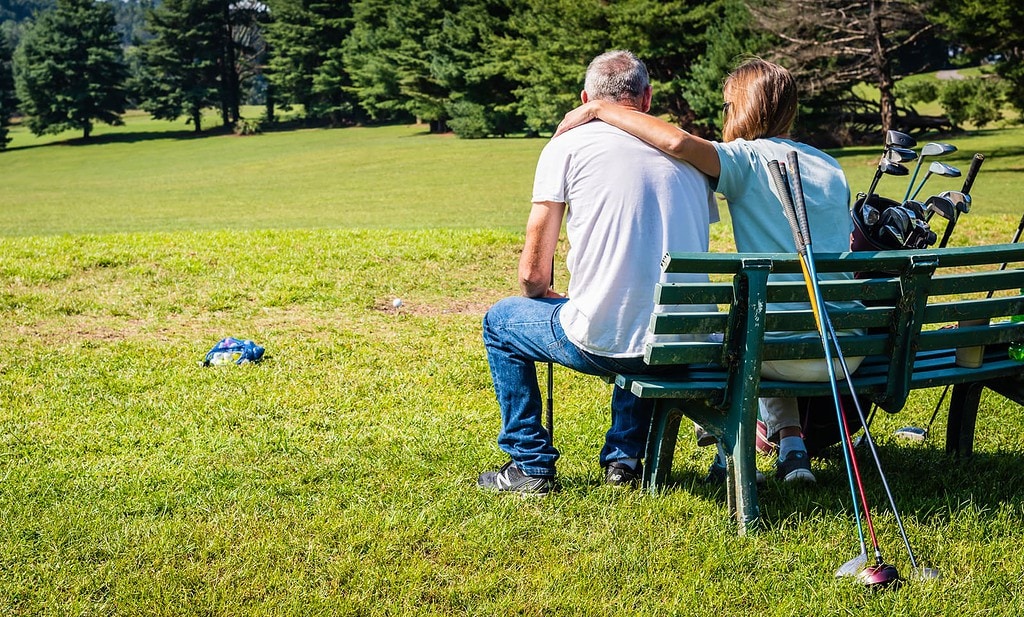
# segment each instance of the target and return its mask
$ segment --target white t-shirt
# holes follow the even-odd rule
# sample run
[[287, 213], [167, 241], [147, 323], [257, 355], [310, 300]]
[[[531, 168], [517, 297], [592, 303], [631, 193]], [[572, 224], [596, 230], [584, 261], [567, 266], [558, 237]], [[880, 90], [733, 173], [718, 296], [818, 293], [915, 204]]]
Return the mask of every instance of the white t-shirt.
[[538, 161], [532, 200], [567, 203], [566, 228], [570, 246], [566, 264], [570, 273], [567, 302], [560, 312], [561, 324], [572, 343], [593, 354], [609, 357], [642, 357], [644, 341], [654, 305], [654, 285], [661, 280], [707, 282], [705, 274], [673, 275], [669, 280], [661, 271], [661, 259], [667, 251], [707, 252], [709, 244], [709, 224], [718, 220], [718, 209], [706, 177], [689, 165], [665, 155], [632, 136], [601, 121], [591, 121], [548, 142]]

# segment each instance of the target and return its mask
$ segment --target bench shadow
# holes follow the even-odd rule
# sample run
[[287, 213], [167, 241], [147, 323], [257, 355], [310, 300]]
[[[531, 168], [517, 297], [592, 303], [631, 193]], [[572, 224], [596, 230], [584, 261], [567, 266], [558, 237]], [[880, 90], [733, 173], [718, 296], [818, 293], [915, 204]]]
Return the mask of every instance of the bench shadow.
[[[916, 520], [925, 525], [946, 522], [964, 513], [983, 519], [995, 519], [1000, 509], [1008, 505], [1016, 512], [1024, 508], [1024, 451], [975, 452], [971, 457], [958, 458], [946, 454], [940, 438], [921, 444], [884, 443], [876, 445], [881, 464], [901, 517]], [[775, 480], [765, 464], [767, 460], [759, 457], [758, 465], [769, 478], [757, 489], [762, 521], [766, 529], [781, 529], [794, 514], [809, 515], [819, 512], [852, 516], [852, 505], [845, 465], [839, 448], [833, 446], [811, 464], [818, 483], [813, 485], [789, 486]], [[719, 503], [725, 508], [725, 485], [705, 485], [706, 466], [700, 466], [684, 454], [677, 457], [665, 491], [685, 490]], [[861, 446], [856, 455], [873, 516], [887, 515], [891, 512], [888, 499], [869, 450]]]

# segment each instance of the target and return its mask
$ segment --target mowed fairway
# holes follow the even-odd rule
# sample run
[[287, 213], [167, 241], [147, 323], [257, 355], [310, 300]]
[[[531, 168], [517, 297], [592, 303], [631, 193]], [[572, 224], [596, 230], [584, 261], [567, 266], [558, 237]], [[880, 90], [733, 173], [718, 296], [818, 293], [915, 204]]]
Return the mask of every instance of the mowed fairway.
[[[0, 615], [1017, 615], [1024, 611], [1024, 418], [1021, 408], [987, 392], [982, 403], [974, 458], [960, 462], [945, 457], [942, 413], [924, 444], [892, 438], [896, 427], [927, 424], [940, 391], [917, 391], [905, 411], [876, 418], [874, 432], [917, 557], [942, 571], [943, 579], [875, 594], [832, 574], [859, 550], [841, 456], [814, 462], [819, 485], [801, 490], [770, 481], [760, 493], [766, 531], [739, 539], [728, 522], [723, 490], [700, 483], [712, 454], [681, 438], [670, 490], [659, 496], [604, 487], [596, 459], [607, 425], [607, 384], [556, 368], [554, 397], [562, 493], [537, 502], [482, 494], [473, 487], [478, 473], [505, 462], [495, 442], [500, 420], [480, 339], [480, 319], [491, 302], [517, 292], [515, 274], [536, 157], [545, 140], [518, 139], [470, 141], [427, 135], [418, 127], [355, 128], [192, 138], [186, 129], [135, 118], [126, 128], [102, 130], [96, 144], [36, 142], [20, 132], [0, 165]], [[952, 244], [1009, 241], [1022, 212], [1020, 128], [957, 139], [964, 169], [973, 151], [991, 153], [976, 186], [974, 208], [959, 224]], [[256, 339], [270, 358], [257, 366], [201, 368], [198, 363], [216, 340], [229, 335]], [[862, 460], [884, 556], [908, 575], [911, 568], [876, 476]], [[859, 148], [837, 153], [857, 191], [867, 187], [879, 149]], [[728, 218], [712, 232], [715, 250], [732, 250]], [[903, 187], [905, 179], [885, 178], [880, 186]]]
[[428, 134], [424, 127], [355, 128], [343, 130], [310, 129], [241, 137], [226, 135], [195, 138], [188, 128], [137, 116], [128, 118], [128, 129], [98, 128], [94, 143], [75, 141], [17, 150], [17, 139], [1, 161], [5, 186], [0, 191], [0, 235], [22, 235], [129, 231], [347, 227], [400, 229], [494, 227], [513, 229], [521, 227], [529, 205], [532, 174], [543, 139], [466, 140]]

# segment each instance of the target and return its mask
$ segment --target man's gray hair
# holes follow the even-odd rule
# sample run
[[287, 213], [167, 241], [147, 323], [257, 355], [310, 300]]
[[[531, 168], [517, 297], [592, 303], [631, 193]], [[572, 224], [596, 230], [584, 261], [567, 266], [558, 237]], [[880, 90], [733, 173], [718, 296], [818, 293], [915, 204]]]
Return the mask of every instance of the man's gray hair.
[[638, 102], [650, 84], [648, 71], [643, 63], [633, 53], [623, 50], [614, 50], [602, 54], [594, 58], [589, 65], [586, 74], [584, 88], [589, 98], [608, 100], [615, 102], [626, 100]]

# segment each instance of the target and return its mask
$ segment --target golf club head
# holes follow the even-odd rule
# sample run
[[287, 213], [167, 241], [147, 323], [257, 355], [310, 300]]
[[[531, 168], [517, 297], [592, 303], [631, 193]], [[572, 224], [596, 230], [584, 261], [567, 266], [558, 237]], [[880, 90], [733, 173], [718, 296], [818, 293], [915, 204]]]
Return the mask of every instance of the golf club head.
[[878, 223], [880, 216], [878, 209], [868, 204], [864, 204], [861, 209], [861, 217], [864, 224], [868, 226], [872, 226]]
[[939, 195], [932, 195], [925, 202], [925, 209], [936, 214], [949, 221], [955, 220], [957, 214], [957, 209], [951, 200], [946, 197]]
[[907, 210], [901, 207], [894, 207], [885, 210], [882, 216], [882, 223], [885, 225], [890, 225], [899, 230], [901, 235], [906, 238], [913, 229], [912, 214]]
[[898, 249], [904, 247], [906, 240], [901, 231], [892, 225], [881, 225], [878, 230], [878, 239], [886, 249]]
[[918, 427], [906, 426], [895, 431], [894, 436], [913, 441], [924, 442], [928, 437], [928, 430]]
[[900, 579], [898, 571], [894, 566], [880, 562], [866, 567], [858, 573], [857, 578], [860, 583], [870, 588], [884, 588], [898, 583]]
[[883, 174], [894, 176], [905, 176], [909, 174], [909, 169], [901, 163], [892, 161], [884, 157], [879, 161], [879, 168]]
[[904, 209], [908, 210], [914, 214], [917, 219], [925, 219], [925, 207], [921, 202], [914, 200], [907, 200], [901, 205]]
[[894, 146], [892, 147], [887, 147], [884, 155], [887, 159], [893, 162], [907, 162], [915, 160], [918, 156], [916, 152], [911, 149]]
[[885, 142], [885, 146], [888, 147], [914, 148], [917, 144], [916, 140], [907, 134], [894, 130], [888, 130], [886, 133]]
[[926, 221], [918, 219], [914, 221], [914, 228], [907, 243], [913, 248], [926, 248], [934, 244], [937, 239], [937, 235], [931, 230]]
[[953, 178], [961, 176], [961, 171], [957, 168], [948, 164], [938, 161], [934, 161], [930, 164], [928, 173]]
[[947, 143], [937, 142], [929, 142], [922, 147], [921, 154], [922, 157], [929, 156], [942, 156], [957, 151], [957, 147]]
[[917, 581], [923, 581], [934, 580], [942, 578], [941, 573], [938, 568], [933, 568], [920, 566], [913, 569], [910, 576], [911, 579]]
[[857, 556], [844, 563], [835, 573], [835, 578], [854, 577], [858, 576], [865, 567], [867, 563], [867, 556], [864, 551]]
[[958, 191], [944, 191], [938, 195], [947, 199], [955, 206], [956, 211], [962, 214], [967, 214], [970, 210], [972, 200], [969, 194]]

